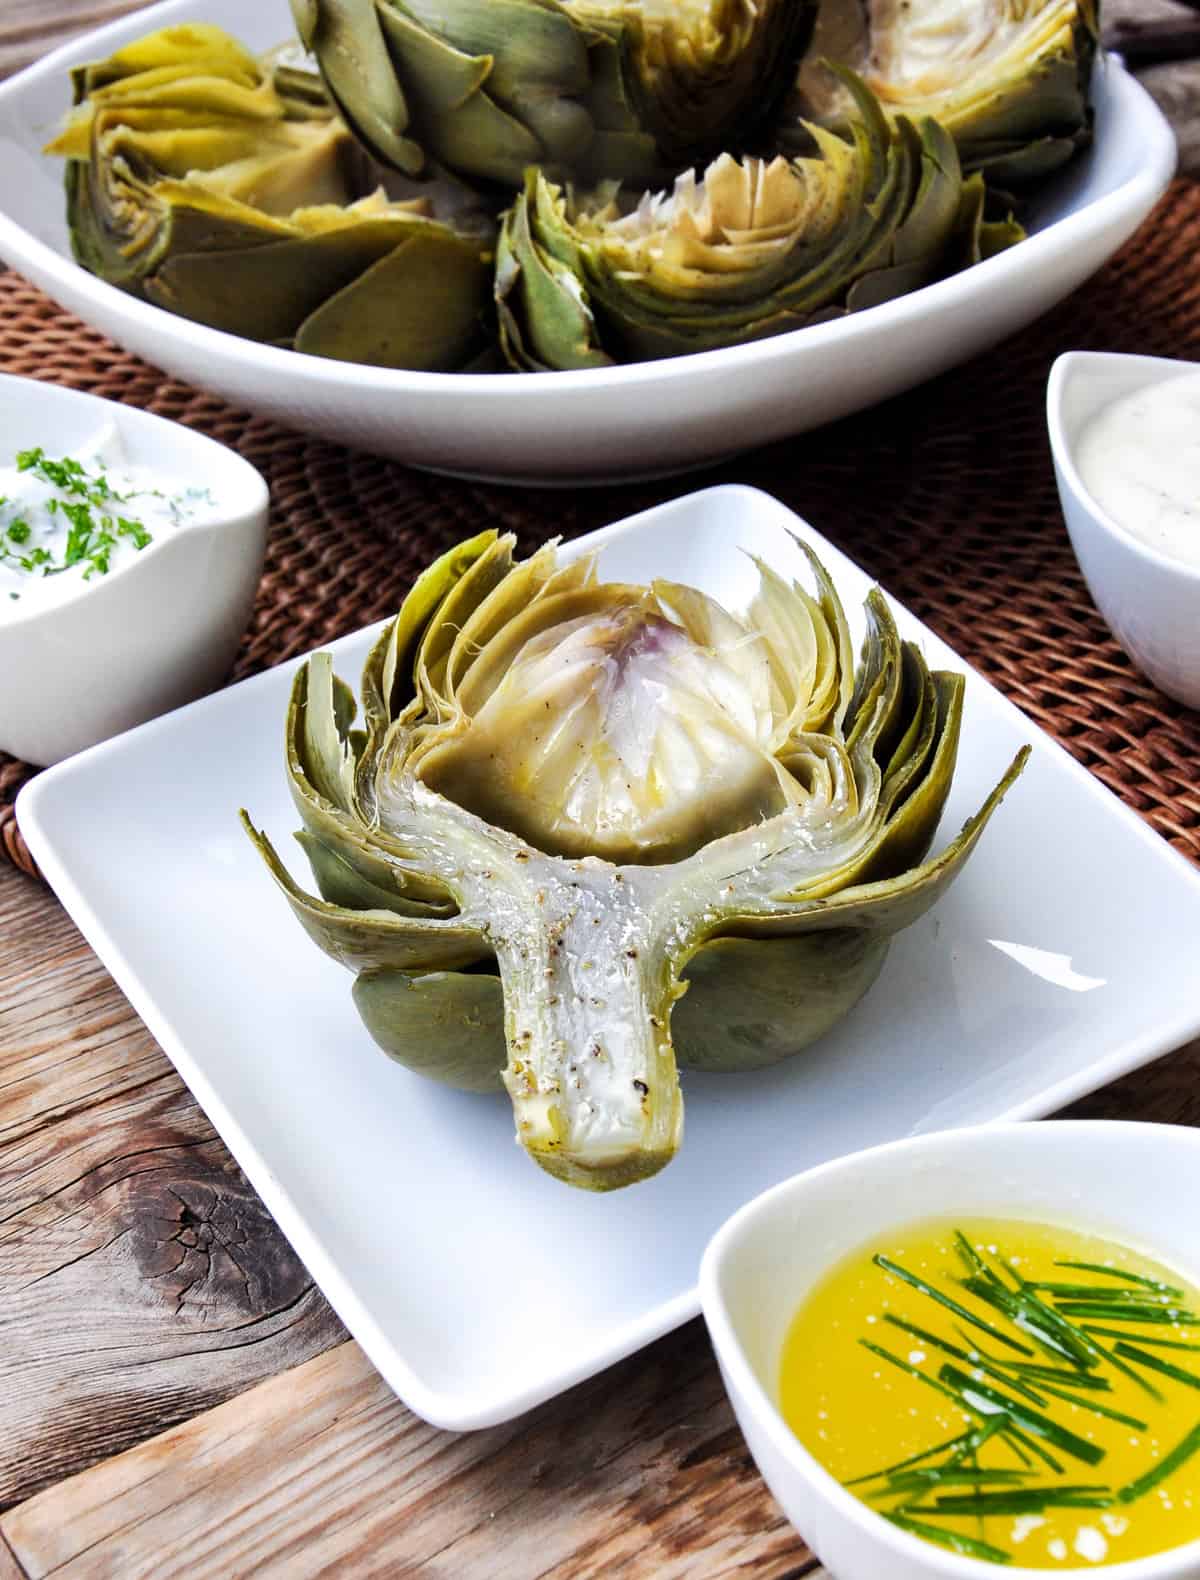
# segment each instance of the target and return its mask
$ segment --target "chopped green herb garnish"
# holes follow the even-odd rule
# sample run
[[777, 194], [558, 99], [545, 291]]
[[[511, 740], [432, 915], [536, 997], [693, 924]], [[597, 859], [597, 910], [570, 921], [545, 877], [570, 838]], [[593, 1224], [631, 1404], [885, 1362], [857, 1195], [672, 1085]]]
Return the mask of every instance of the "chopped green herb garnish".
[[[101, 465], [90, 469], [73, 457], [52, 458], [39, 446], [17, 452], [15, 463], [18, 472], [31, 474], [56, 492], [41, 504], [49, 518], [63, 518], [67, 525], [65, 540], [56, 534], [42, 544], [35, 541], [35, 528], [24, 515], [15, 515], [6, 522], [0, 514], [0, 565], [42, 576], [52, 576], [77, 567], [86, 581], [110, 571], [114, 546], [123, 539], [140, 552], [153, 541], [153, 535], [141, 520], [113, 509], [139, 496], [168, 498], [158, 490], [117, 491]], [[194, 488], [166, 500], [177, 521], [192, 513], [184, 501], [212, 499], [208, 489]], [[0, 513], [10, 503], [6, 498], [0, 498]]]
[[1056, 1261], [1054, 1265], [1072, 1270], [1089, 1272], [1105, 1276], [1140, 1286], [1179, 1298], [1183, 1296], [1184, 1291], [1156, 1280], [1115, 1268], [1093, 1263], [1072, 1261]]
[[1097, 1464], [1104, 1458], [1104, 1450], [1054, 1422], [1051, 1418], [1031, 1409], [1021, 1401], [1005, 1394], [947, 1364], [938, 1372], [939, 1381], [967, 1407], [986, 1417], [999, 1411], [1005, 1414], [1028, 1435], [1046, 1442], [1084, 1463]]
[[1012, 1555], [981, 1540], [953, 1531], [914, 1520], [905, 1514], [894, 1512], [885, 1516], [892, 1523], [902, 1530], [948, 1548], [962, 1555], [996, 1563], [1012, 1563]]
[[1124, 1358], [1193, 1388], [1200, 1389], [1200, 1376], [1186, 1370], [1121, 1340], [1114, 1348], [1114, 1353]]
[[1197, 1424], [1176, 1448], [1144, 1475], [1120, 1490], [1118, 1495], [1122, 1503], [1133, 1502], [1158, 1486], [1200, 1450], [1200, 1424]]
[[1024, 1355], [1032, 1354], [1028, 1347], [1013, 1339], [950, 1297], [935, 1289], [917, 1276], [882, 1255], [876, 1255], [873, 1260], [877, 1266], [918, 1290], [953, 1312], [969, 1325], [989, 1334], [992, 1338]]
[[[1200, 1354], [1200, 1344], [1186, 1342], [1164, 1338], [1154, 1335], [1139, 1335], [1137, 1337], [1139, 1344], [1156, 1348], [1164, 1348]], [[1093, 1326], [1089, 1326], [1083, 1329], [1091, 1335], [1117, 1339], [1124, 1341], [1131, 1336], [1125, 1331]]]

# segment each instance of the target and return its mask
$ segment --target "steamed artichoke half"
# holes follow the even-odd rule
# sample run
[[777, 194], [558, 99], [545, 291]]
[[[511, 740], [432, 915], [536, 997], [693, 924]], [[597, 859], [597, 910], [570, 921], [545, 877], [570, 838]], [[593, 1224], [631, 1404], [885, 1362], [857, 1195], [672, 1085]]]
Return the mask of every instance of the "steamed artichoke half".
[[610, 189], [582, 198], [549, 182], [540, 171], [529, 172], [524, 193], [505, 217], [497, 258], [496, 286], [501, 342], [509, 363], [521, 370], [565, 369], [641, 360], [721, 347], [770, 336], [892, 299], [1014, 243], [1024, 234], [1015, 222], [984, 223], [984, 188], [978, 175], [963, 181], [952, 138], [932, 119], [887, 121], [863, 84], [847, 75], [844, 82], [860, 112], [845, 138], [812, 126], [819, 157], [795, 160], [720, 157], [698, 180], [687, 171], [669, 192], [628, 201]]
[[937, 858], [925, 859], [952, 780], [962, 712], [962, 677], [929, 672], [916, 645], [901, 640], [878, 590], [867, 601], [868, 633], [856, 675], [844, 613], [822, 566], [810, 555], [814, 593], [759, 564], [759, 592], [740, 618], [695, 589], [662, 581], [648, 587], [599, 583], [593, 558], [562, 564], [553, 544], [514, 564], [512, 539], [488, 531], [442, 557], [419, 580], [364, 666], [360, 730], [352, 697], [320, 654], [298, 673], [287, 724], [287, 772], [321, 899], [298, 888], [265, 837], [245, 824], [302, 925], [319, 946], [356, 973], [355, 1004], [376, 1041], [410, 1068], [471, 1091], [508, 1087], [520, 1142], [547, 1171], [575, 1185], [608, 1190], [655, 1174], [679, 1147], [683, 1112], [676, 1064], [739, 1072], [792, 1055], [835, 1023], [872, 984], [893, 934], [923, 915], [956, 876], [1023, 761], [1022, 752], [979, 812]]
[[518, 187], [528, 166], [640, 185], [672, 175], [684, 165], [738, 144], [770, 114], [790, 83], [814, 22], [817, 0], [291, 0], [299, 34], [319, 62], [329, 89], [348, 122], [375, 157], [411, 175], [421, 172], [426, 154], [467, 179]]
[[1089, 86], [1098, 40], [1097, 0], [822, 0], [817, 27], [777, 133], [782, 146], [801, 150], [808, 145], [806, 122], [842, 127], [860, 112], [843, 79], [829, 67], [832, 61], [861, 75], [889, 113], [934, 117], [956, 138], [964, 170], [983, 170], [989, 183], [1006, 189], [1026, 186], [1063, 165], [1091, 136]]
[[494, 244], [489, 226], [451, 226], [431, 218], [426, 200], [394, 202], [373, 185], [366, 159], [327, 101], [314, 74], [284, 62], [260, 63], [222, 30], [205, 24], [163, 29], [74, 74], [76, 111], [49, 150], [67, 158], [68, 219], [76, 257], [92, 271], [153, 303], [220, 329], [320, 355], [386, 366], [455, 370], [470, 364], [486, 344]]

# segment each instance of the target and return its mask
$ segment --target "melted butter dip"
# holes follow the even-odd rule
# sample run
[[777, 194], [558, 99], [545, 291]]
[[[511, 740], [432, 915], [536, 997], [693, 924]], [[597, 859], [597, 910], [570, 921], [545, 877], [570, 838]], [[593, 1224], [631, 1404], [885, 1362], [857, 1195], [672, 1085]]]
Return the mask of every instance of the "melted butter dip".
[[1184, 564], [1200, 568], [1200, 373], [1169, 379], [1115, 401], [1101, 410], [1084, 429], [1077, 447], [1077, 467], [1085, 487], [1102, 509], [1129, 533], [1148, 546]]
[[[860, 1249], [817, 1285], [800, 1309], [785, 1341], [779, 1378], [780, 1406], [789, 1426], [821, 1464], [868, 1505], [910, 1532], [966, 1556], [1030, 1569], [1087, 1569], [1156, 1554], [1200, 1536], [1200, 1291], [1187, 1279], [1128, 1249], [1072, 1230], [1019, 1222], [969, 1221], [910, 1225]], [[999, 1280], [1001, 1306], [1023, 1283], [1076, 1330], [1098, 1329], [1090, 1366], [1073, 1364], [963, 1285], [972, 1278], [978, 1289]], [[992, 1421], [992, 1436], [975, 1448], [962, 1440]], [[927, 1287], [925, 1291], [878, 1264], [877, 1255]], [[1123, 1343], [1143, 1359], [1111, 1358]], [[1016, 1435], [999, 1430], [998, 1414], [1017, 1427]], [[1015, 1401], [1011, 1417], [997, 1400]]]

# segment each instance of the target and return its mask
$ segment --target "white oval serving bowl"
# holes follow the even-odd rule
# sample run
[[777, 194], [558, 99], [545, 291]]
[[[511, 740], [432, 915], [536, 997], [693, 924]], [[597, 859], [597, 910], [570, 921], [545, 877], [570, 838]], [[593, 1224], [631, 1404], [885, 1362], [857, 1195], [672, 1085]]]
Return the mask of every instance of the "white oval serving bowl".
[[69, 455], [108, 421], [116, 425], [128, 464], [160, 474], [167, 488], [201, 487], [210, 490], [220, 507], [215, 515], [162, 532], [125, 567], [79, 584], [78, 590], [59, 602], [5, 615], [0, 625], [0, 745], [0, 750], [43, 767], [195, 698], [219, 684], [230, 667], [250, 614], [265, 549], [269, 491], [258, 470], [221, 444], [173, 422], [117, 403], [26, 378], [0, 376], [0, 425], [6, 465], [17, 451], [41, 445], [51, 457]]
[[241, 406], [328, 439], [440, 471], [537, 482], [612, 479], [682, 470], [822, 425], [900, 392], [980, 352], [1034, 319], [1080, 285], [1139, 227], [1165, 188], [1176, 165], [1175, 137], [1151, 98], [1114, 58], [1097, 61], [1095, 144], [1036, 195], [1026, 242], [959, 274], [867, 311], [751, 344], [630, 366], [545, 374], [459, 375], [390, 370], [335, 362], [245, 340], [169, 314], [91, 276], [71, 260], [60, 161], [41, 154], [69, 103], [68, 70], [79, 62], [100, 59], [153, 28], [197, 19], [220, 24], [258, 50], [294, 34], [287, 0], [166, 0], [78, 39], [0, 86], [0, 256], [70, 310], [152, 363]]
[[[1062, 1122], [1002, 1124], [917, 1137], [846, 1157], [790, 1179], [747, 1204], [716, 1233], [702, 1258], [700, 1299], [726, 1386], [754, 1459], [783, 1510], [836, 1580], [979, 1580], [1000, 1573], [1022, 1580], [1043, 1580], [1048, 1571], [962, 1558], [897, 1529], [840, 1485], [797, 1440], [778, 1408], [778, 1377], [783, 1341], [793, 1316], [813, 1285], [847, 1255], [888, 1230], [947, 1215], [1021, 1219], [1082, 1229], [1144, 1251], [1200, 1282], [1200, 1130], [1129, 1122]], [[1113, 1580], [1196, 1580], [1200, 1575], [1199, 1539], [1157, 1556], [1098, 1568]], [[1092, 1573], [1100, 1566], [1063, 1564], [1060, 1574]]]
[[1052, 368], [1047, 389], [1047, 420], [1060, 500], [1072, 544], [1095, 604], [1131, 660], [1167, 695], [1192, 707], [1200, 707], [1200, 568], [1182, 563], [1139, 540], [1102, 509], [1083, 483], [1074, 460], [1081, 436], [1094, 417], [1114, 401], [1170, 380], [1200, 373], [1200, 363], [1115, 353], [1072, 352], [1059, 357]]

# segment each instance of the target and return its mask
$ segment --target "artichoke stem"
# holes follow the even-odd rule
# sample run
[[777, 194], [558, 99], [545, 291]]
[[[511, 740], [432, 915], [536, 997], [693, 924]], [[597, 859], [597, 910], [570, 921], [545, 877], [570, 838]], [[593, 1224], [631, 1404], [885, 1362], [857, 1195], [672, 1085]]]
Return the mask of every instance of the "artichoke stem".
[[507, 893], [493, 907], [489, 938], [495, 948], [504, 988], [508, 1063], [504, 1078], [514, 1109], [519, 1141], [544, 1168], [575, 1183], [608, 1188], [652, 1175], [668, 1162], [679, 1146], [682, 1110], [669, 1027], [670, 1004], [677, 992], [664, 938], [651, 937], [654, 925], [620, 868], [590, 860], [556, 863], [565, 873], [548, 874], [540, 862], [530, 908], [509, 905]]
[[671, 1002], [678, 996], [683, 933], [662, 908], [648, 903], [649, 873], [591, 858], [575, 860], [545, 854], [469, 813], [410, 778], [380, 788], [380, 812], [389, 830], [454, 893], [462, 909], [457, 925], [477, 925], [495, 951], [504, 990], [508, 1062], [503, 1078], [513, 1104], [519, 1142], [546, 1171], [577, 1185], [604, 1191], [649, 1177], [667, 1165], [679, 1147], [682, 1130], [682, 1103], [669, 1027]]

